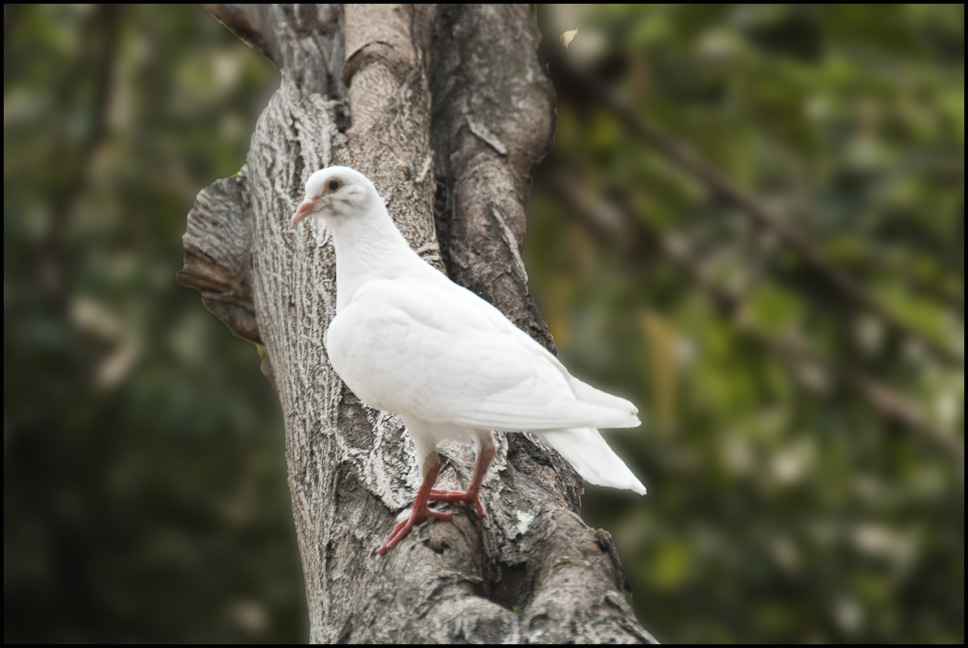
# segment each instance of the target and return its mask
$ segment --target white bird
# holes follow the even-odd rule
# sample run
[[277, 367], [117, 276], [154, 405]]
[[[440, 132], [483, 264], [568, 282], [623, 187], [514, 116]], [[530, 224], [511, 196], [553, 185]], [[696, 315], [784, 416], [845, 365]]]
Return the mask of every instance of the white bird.
[[[382, 555], [397, 544], [415, 525], [428, 517], [450, 520], [453, 516], [428, 508], [428, 501], [471, 501], [479, 517], [485, 515], [478, 494], [495, 449], [492, 431], [532, 431], [562, 455], [588, 483], [646, 493], [646, 489], [594, 428], [638, 427], [637, 408], [627, 400], [605, 393], [573, 377], [557, 358], [512, 323], [494, 306], [452, 281], [414, 252], [392, 221], [371, 180], [349, 167], [333, 166], [314, 172], [306, 183], [305, 197], [290, 220], [293, 228], [306, 217], [321, 217], [331, 229], [336, 255], [337, 309], [326, 335], [326, 349], [335, 371], [365, 405], [399, 415], [412, 439], [423, 479], [409, 517], [401, 521], [377, 552]], [[446, 439], [476, 442], [478, 454], [471, 480], [465, 492], [433, 489], [439, 469], [436, 443]]]

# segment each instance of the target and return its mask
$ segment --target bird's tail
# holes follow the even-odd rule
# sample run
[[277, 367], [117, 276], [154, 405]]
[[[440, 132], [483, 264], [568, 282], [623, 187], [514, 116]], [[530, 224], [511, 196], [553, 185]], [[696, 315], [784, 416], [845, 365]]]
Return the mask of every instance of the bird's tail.
[[646, 488], [622, 460], [607, 444], [599, 432], [592, 428], [568, 428], [570, 429], [547, 430], [534, 433], [563, 456], [587, 482], [598, 485], [631, 490], [642, 495], [646, 494]]

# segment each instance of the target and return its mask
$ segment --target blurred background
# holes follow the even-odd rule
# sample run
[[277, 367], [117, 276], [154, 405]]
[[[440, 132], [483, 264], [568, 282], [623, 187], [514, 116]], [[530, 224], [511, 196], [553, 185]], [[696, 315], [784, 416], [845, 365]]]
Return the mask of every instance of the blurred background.
[[[964, 8], [960, 6], [539, 6], [535, 12], [559, 100], [556, 148], [538, 171], [530, 206], [526, 260], [534, 293], [566, 364], [581, 378], [633, 400], [648, 414], [643, 429], [610, 433], [610, 441], [650, 488], [645, 498], [589, 486], [585, 519], [612, 532], [627, 569], [640, 622], [663, 642], [964, 642]], [[286, 479], [281, 415], [255, 351], [203, 308], [198, 293], [175, 284], [186, 217], [197, 190], [241, 168], [257, 116], [277, 84], [275, 69], [197, 6], [4, 6], [4, 641], [306, 641], [308, 623]]]

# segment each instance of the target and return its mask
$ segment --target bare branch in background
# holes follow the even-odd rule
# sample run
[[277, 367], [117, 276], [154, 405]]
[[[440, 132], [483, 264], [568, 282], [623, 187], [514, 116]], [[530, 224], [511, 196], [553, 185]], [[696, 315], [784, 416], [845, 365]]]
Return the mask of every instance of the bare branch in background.
[[661, 232], [647, 224], [626, 207], [600, 201], [583, 191], [580, 184], [559, 169], [548, 173], [548, 179], [565, 212], [576, 216], [588, 225], [597, 235], [613, 239], [632, 234], [642, 244], [657, 249], [688, 277], [717, 308], [738, 333], [756, 342], [781, 359], [796, 382], [806, 391], [816, 396], [827, 397], [835, 393], [836, 386], [849, 388], [883, 419], [901, 425], [943, 450], [964, 467], [964, 445], [960, 440], [936, 428], [916, 405], [895, 390], [859, 370], [838, 368], [819, 358], [809, 350], [803, 341], [804, 335], [794, 332], [776, 337], [758, 327], [745, 315], [743, 295], [726, 289], [710, 276], [694, 258], [686, 241], [681, 237]]
[[[64, 272], [61, 266], [59, 243], [72, 216], [79, 196], [86, 185], [91, 159], [105, 136], [109, 101], [114, 84], [114, 73], [118, 43], [120, 9], [112, 4], [100, 5], [87, 26], [93, 32], [89, 37], [93, 44], [93, 61], [78, 61], [78, 71], [93, 68], [93, 100], [89, 110], [92, 116], [83, 132], [75, 149], [57, 150], [57, 159], [51, 161], [52, 168], [61, 170], [57, 191], [53, 192], [47, 229], [38, 249], [37, 268], [41, 283], [49, 294], [60, 300], [64, 298]], [[88, 76], [79, 72], [74, 90], [77, 96], [83, 96], [79, 89]]]
[[923, 345], [937, 357], [951, 366], [964, 368], [964, 358], [956, 351], [916, 329], [897, 315], [853, 278], [826, 260], [809, 239], [802, 233], [764, 208], [753, 198], [745, 193], [715, 168], [641, 116], [633, 109], [620, 100], [594, 77], [577, 70], [561, 58], [554, 49], [549, 49], [550, 67], [553, 80], [560, 91], [571, 90], [574, 95], [587, 101], [589, 97], [613, 113], [631, 133], [650, 144], [667, 159], [698, 180], [714, 194], [732, 204], [759, 226], [772, 232], [784, 243], [799, 253], [806, 263], [841, 294], [858, 306], [868, 309], [893, 329]]

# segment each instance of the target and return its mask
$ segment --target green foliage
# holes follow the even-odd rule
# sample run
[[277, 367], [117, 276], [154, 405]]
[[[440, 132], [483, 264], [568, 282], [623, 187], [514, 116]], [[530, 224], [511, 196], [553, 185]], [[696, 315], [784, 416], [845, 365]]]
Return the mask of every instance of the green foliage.
[[[176, 285], [186, 213], [200, 187], [241, 167], [262, 96], [273, 83], [273, 69], [198, 7], [83, 7], [58, 5], [5, 7], [4, 106], [4, 641], [102, 642], [301, 641], [306, 637], [305, 603], [285, 475], [283, 427], [273, 391], [259, 372], [257, 349], [233, 336], [201, 306], [197, 293]], [[98, 115], [98, 87], [106, 87], [107, 102]]]
[[[688, 242], [689, 264], [725, 290], [742, 289], [741, 306], [732, 314], [717, 307], [705, 288], [632, 228], [615, 237], [596, 236], [575, 207], [538, 179], [530, 209], [526, 259], [533, 289], [565, 362], [578, 375], [628, 396], [647, 412], [644, 429], [609, 436], [650, 489], [641, 501], [592, 487], [584, 500], [589, 519], [613, 533], [632, 582], [638, 619], [661, 640], [672, 642], [962, 642], [964, 638], [964, 470], [949, 448], [882, 414], [846, 383], [831, 383], [838, 373], [861, 372], [888, 386], [922, 412], [941, 438], [963, 445], [964, 373], [837, 291], [799, 254], [768, 236], [734, 205], [711, 196], [701, 182], [631, 132], [599, 100], [559, 90], [557, 147], [545, 165], [547, 177], [568, 169], [591, 197], [619, 196], [654, 236]], [[824, 259], [852, 278], [921, 336], [963, 354], [964, 109], [962, 6], [602, 5], [549, 7], [540, 23], [547, 43], [563, 31], [579, 28], [566, 53], [572, 67], [591, 72], [636, 113], [701, 156], [778, 218], [808, 236]], [[815, 392], [806, 388], [814, 368], [782, 357], [764, 339], [796, 338], [827, 371]], [[646, 322], [637, 332], [620, 322]]]

